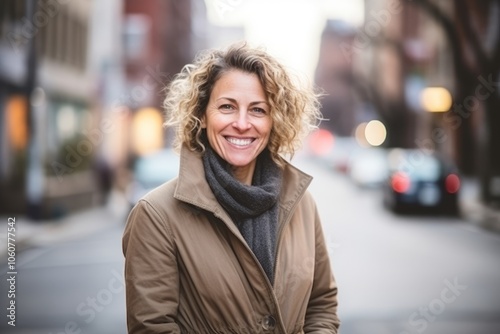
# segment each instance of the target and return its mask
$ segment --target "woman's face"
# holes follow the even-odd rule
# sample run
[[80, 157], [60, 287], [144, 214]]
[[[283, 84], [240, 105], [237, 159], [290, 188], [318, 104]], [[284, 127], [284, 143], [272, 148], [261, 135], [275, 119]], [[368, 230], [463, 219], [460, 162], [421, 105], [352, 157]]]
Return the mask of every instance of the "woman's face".
[[206, 128], [209, 144], [220, 156], [232, 166], [235, 177], [244, 183], [250, 184], [255, 166], [257, 156], [264, 150], [268, 143], [272, 127], [272, 120], [269, 114], [270, 109], [266, 95], [257, 75], [237, 70], [231, 70], [223, 75], [214, 85], [203, 120], [202, 126]]

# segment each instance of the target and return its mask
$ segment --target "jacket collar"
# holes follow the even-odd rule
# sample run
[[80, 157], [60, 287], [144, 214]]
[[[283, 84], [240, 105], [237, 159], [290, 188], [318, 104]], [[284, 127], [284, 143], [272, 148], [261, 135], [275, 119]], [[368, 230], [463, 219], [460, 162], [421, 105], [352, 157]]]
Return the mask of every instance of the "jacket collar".
[[[179, 175], [177, 185], [174, 194], [175, 198], [203, 209], [214, 213], [214, 215], [226, 221], [231, 220], [225, 211], [217, 201], [206, 180], [201, 154], [190, 150], [185, 146], [181, 147]], [[297, 202], [301, 199], [313, 178], [286, 162], [283, 175], [282, 189], [279, 202], [280, 204], [280, 225], [287, 218]]]

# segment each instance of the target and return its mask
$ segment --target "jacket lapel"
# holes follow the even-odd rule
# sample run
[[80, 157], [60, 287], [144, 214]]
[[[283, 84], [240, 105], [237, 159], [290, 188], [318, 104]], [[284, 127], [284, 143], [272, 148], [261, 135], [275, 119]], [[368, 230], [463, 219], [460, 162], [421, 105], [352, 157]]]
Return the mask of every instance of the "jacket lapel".
[[202, 160], [199, 153], [190, 151], [187, 147], [183, 146], [181, 150], [179, 174], [177, 185], [174, 194], [175, 198], [192, 205], [210, 212], [223, 221], [231, 231], [234, 234], [244, 242], [244, 239], [238, 229], [229, 216], [217, 201], [212, 191], [205, 178], [205, 174]]

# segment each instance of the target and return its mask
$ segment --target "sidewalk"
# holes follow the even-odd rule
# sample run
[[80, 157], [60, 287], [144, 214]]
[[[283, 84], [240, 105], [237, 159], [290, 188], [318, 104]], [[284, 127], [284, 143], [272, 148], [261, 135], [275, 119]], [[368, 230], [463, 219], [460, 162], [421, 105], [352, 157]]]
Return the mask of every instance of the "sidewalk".
[[462, 180], [462, 186], [460, 200], [461, 215], [464, 219], [481, 228], [495, 232], [500, 234], [500, 209], [496, 209], [486, 206], [481, 203], [479, 190], [480, 190], [478, 181], [474, 179], [466, 179], [468, 178]]
[[[20, 252], [28, 248], [33, 247], [47, 246], [57, 242], [70, 240], [95, 233], [118, 223], [124, 223], [127, 216], [129, 207], [127, 202], [121, 193], [115, 191], [110, 194], [107, 205], [95, 207], [77, 212], [56, 220], [39, 221], [35, 222], [28, 219], [26, 216], [14, 215], [15, 219], [15, 240], [16, 256]], [[0, 263], [5, 263], [7, 260], [7, 230], [9, 219], [8, 215], [0, 217], [2, 229], [0, 232]]]

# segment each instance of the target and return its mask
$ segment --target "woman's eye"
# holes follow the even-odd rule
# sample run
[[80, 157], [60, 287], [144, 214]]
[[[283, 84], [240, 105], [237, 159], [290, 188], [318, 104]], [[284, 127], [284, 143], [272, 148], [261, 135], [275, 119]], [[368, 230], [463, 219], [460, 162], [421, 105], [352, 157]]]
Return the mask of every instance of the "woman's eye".
[[266, 111], [264, 109], [256, 107], [256, 108], [251, 109], [254, 110], [252, 111], [258, 114], [266, 114]]
[[219, 105], [219, 109], [226, 110], [231, 110], [233, 109], [232, 105], [228, 104], [224, 104], [220, 106]]

